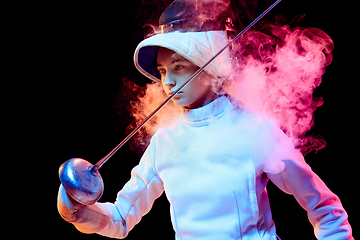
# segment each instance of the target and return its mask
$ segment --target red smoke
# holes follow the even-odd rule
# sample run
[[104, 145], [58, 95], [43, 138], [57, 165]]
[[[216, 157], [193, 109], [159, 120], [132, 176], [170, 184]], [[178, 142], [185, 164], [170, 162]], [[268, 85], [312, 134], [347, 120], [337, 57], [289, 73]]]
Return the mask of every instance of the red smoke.
[[[180, 108], [174, 105], [172, 101], [171, 101], [163, 107], [156, 115], [152, 117], [150, 121], [146, 123], [138, 133], [133, 137], [133, 141], [131, 145], [132, 150], [143, 152], [146, 148], [150, 142], [150, 140], [154, 133], [160, 128], [164, 127], [168, 127], [175, 123], [180, 115]], [[145, 91], [141, 91], [138, 97], [138, 101], [131, 101], [131, 110], [130, 108], [131, 115], [134, 119], [134, 123], [127, 128], [129, 133], [134, 127], [135, 129], [134, 125], [138, 125], [157, 108], [160, 104], [164, 102], [167, 97], [165, 93], [161, 84], [153, 82], [154, 83], [147, 84]]]

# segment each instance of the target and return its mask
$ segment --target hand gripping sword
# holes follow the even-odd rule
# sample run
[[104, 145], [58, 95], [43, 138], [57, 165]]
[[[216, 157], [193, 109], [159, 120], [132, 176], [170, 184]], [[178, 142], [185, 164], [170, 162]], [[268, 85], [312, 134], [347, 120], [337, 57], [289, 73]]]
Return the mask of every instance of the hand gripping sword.
[[102, 194], [103, 193], [104, 185], [102, 178], [98, 170], [106, 162], [132, 137], [163, 107], [180, 91], [185, 87], [205, 69], [210, 63], [254, 25], [282, 0], [278, 0], [274, 3], [253, 21], [217, 53], [185, 82], [157, 108], [138, 126], [110, 152], [94, 165], [84, 159], [76, 158], [69, 159], [60, 166], [59, 173], [60, 180], [68, 194], [74, 199], [80, 203], [86, 205], [91, 205], [98, 201]]

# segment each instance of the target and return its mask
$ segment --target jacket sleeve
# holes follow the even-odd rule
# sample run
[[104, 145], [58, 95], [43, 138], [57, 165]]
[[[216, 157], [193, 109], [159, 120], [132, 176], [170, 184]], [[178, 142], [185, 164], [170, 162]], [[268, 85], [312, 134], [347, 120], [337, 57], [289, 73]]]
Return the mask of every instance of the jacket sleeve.
[[[123, 188], [118, 194], [117, 199], [115, 203], [99, 203], [80, 209], [78, 215], [83, 219], [83, 223], [73, 223], [79, 231], [86, 233], [95, 233], [91, 229], [100, 229], [94, 226], [104, 225], [100, 231], [95, 232], [108, 237], [124, 239], [137, 223], [139, 223], [142, 217], [149, 212], [154, 202], [164, 191], [163, 184], [154, 167], [154, 147], [151, 143], [141, 159], [139, 164], [131, 171], [131, 179], [127, 182]], [[99, 217], [100, 216], [108, 216], [106, 217]]]
[[353, 239], [351, 226], [348, 221], [348, 216], [339, 199], [335, 194], [331, 192], [321, 179], [316, 175], [306, 163], [303, 157], [297, 159], [284, 161], [285, 165], [284, 170], [277, 174], [267, 174], [271, 181], [286, 193], [293, 194], [300, 205], [307, 211], [309, 219], [314, 228], [314, 231], [317, 239], [336, 240], [348, 240]]

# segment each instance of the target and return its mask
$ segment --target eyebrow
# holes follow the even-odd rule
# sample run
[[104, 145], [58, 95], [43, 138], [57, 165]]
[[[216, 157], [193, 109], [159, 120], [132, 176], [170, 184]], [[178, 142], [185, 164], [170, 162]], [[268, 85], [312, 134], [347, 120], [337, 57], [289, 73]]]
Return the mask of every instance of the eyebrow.
[[[170, 57], [173, 59], [175, 59], [170, 63], [172, 64], [183, 61], [187, 61], [191, 62], [189, 60], [177, 53], [175, 53]], [[163, 66], [160, 64], [158, 62], [156, 66], [158, 67], [159, 66]]]
[[186, 60], [187, 62], [188, 60], [179, 54], [178, 53], [174, 53], [171, 57], [172, 58], [175, 60], [171, 63], [173, 63]]

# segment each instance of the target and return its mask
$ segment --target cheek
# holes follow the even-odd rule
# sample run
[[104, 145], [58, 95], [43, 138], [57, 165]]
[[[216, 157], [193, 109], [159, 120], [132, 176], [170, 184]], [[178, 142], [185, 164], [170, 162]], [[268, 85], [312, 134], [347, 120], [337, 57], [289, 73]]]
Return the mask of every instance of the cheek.
[[186, 92], [187, 97], [192, 97], [198, 93], [199, 89], [200, 87], [201, 89], [201, 85], [199, 83], [197, 79], [195, 79], [187, 85], [184, 90], [185, 94]]
[[161, 85], [165, 93], [168, 94], [168, 89], [164, 83], [163, 79]]
[[197, 92], [205, 92], [209, 91], [210, 88], [211, 90], [211, 78], [206, 75], [202, 74], [196, 79], [194, 79], [194, 90], [195, 88]]

